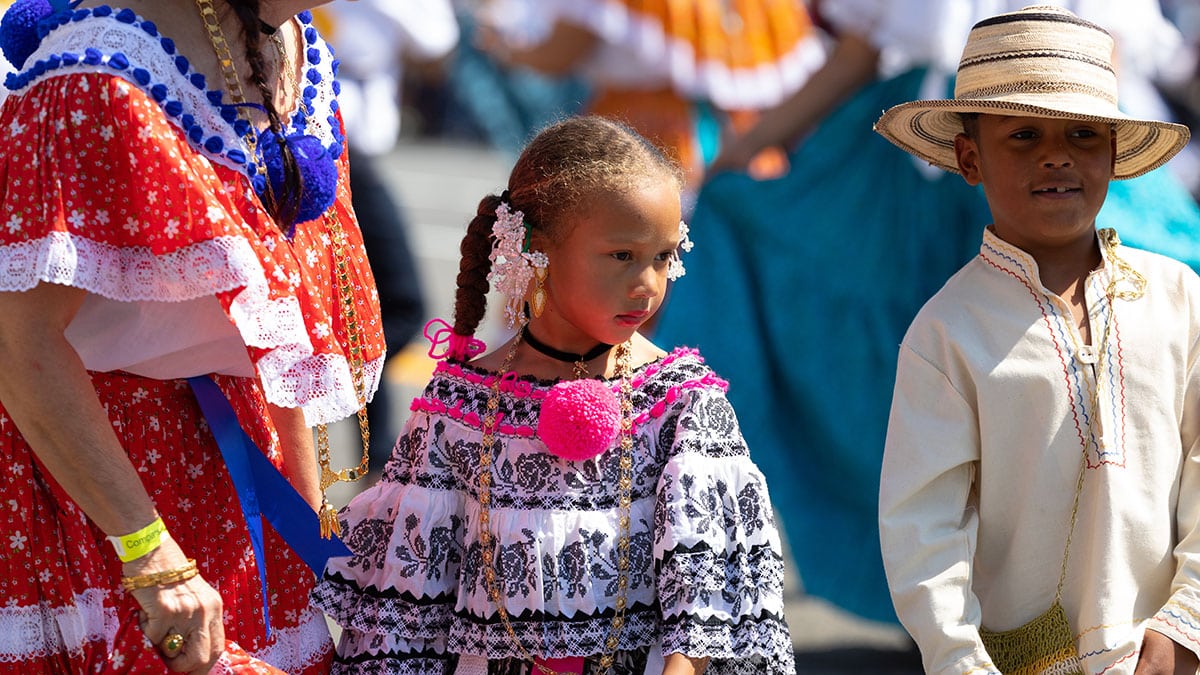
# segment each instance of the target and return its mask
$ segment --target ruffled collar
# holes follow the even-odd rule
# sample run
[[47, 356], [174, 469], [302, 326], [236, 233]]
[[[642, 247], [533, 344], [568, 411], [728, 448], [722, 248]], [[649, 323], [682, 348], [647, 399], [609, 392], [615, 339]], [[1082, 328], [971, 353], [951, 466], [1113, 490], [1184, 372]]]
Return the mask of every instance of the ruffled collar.
[[[194, 70], [188, 58], [178, 52], [172, 39], [159, 33], [156, 25], [137, 16], [132, 10], [101, 6], [60, 13], [43, 20], [38, 27], [40, 43], [26, 61], [22, 70], [8, 75], [4, 86], [16, 94], [44, 79], [58, 75], [103, 72], [123, 78], [158, 103], [168, 119], [186, 135], [191, 146], [211, 160], [244, 173], [260, 193], [265, 186], [255, 159], [244, 139], [250, 124], [238, 117], [237, 107], [227, 101], [222, 89], [210, 89], [204, 75]], [[341, 157], [345, 141], [337, 115], [337, 59], [312, 24], [310, 12], [298, 14], [305, 45], [301, 97], [296, 109], [287, 117], [288, 133], [302, 133], [315, 137], [333, 158]]]

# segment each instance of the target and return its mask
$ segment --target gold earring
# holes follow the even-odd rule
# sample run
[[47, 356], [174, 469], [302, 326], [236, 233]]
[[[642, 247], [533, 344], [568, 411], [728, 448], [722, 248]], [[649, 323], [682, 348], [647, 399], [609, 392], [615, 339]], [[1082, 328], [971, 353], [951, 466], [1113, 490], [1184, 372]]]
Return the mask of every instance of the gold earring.
[[545, 309], [546, 299], [546, 294], [544, 286], [544, 282], [548, 275], [548, 266], [542, 265], [540, 266], [534, 266], [535, 288], [533, 292], [530, 307], [532, 313], [534, 317], [540, 317]]

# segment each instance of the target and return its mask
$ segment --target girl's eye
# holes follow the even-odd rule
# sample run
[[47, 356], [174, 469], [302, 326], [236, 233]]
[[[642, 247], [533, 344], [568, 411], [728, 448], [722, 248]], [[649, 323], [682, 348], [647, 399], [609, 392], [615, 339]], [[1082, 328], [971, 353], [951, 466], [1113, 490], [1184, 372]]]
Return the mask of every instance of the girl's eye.
[[1021, 130], [1015, 132], [1011, 134], [1011, 137], [1018, 140], [1028, 140], [1033, 139], [1036, 135], [1033, 131], [1027, 130]]
[[675, 250], [668, 250], [659, 253], [656, 257], [656, 261], [668, 261], [672, 259], [675, 253]]
[[619, 251], [611, 254], [613, 258], [619, 261], [627, 261], [632, 260], [632, 254], [628, 251]]

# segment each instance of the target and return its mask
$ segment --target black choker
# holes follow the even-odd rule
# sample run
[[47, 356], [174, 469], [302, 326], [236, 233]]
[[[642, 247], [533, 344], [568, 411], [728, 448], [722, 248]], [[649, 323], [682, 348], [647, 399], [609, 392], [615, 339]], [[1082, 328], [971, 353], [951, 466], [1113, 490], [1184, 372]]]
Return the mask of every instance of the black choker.
[[601, 343], [584, 354], [579, 354], [558, 350], [542, 342], [534, 337], [526, 325], [522, 327], [522, 338], [537, 351], [553, 359], [572, 364], [584, 364], [612, 349], [613, 345]]
[[260, 18], [259, 21], [259, 31], [265, 35], [272, 36], [277, 32], [278, 28], [272, 26]]

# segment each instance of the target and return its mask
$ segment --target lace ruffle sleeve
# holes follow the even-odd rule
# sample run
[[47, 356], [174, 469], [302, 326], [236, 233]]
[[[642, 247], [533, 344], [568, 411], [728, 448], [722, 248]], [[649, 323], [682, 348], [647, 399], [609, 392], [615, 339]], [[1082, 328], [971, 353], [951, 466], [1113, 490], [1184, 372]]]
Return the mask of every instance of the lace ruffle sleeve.
[[792, 645], [783, 613], [783, 563], [780, 542], [764, 478], [750, 458], [732, 407], [720, 388], [695, 388], [682, 397], [683, 406], [677, 417], [668, 417], [659, 440], [670, 440], [669, 456], [660, 480], [656, 507], [654, 552], [658, 569], [658, 595], [663, 617], [663, 652], [712, 657], [708, 673], [794, 673]]

